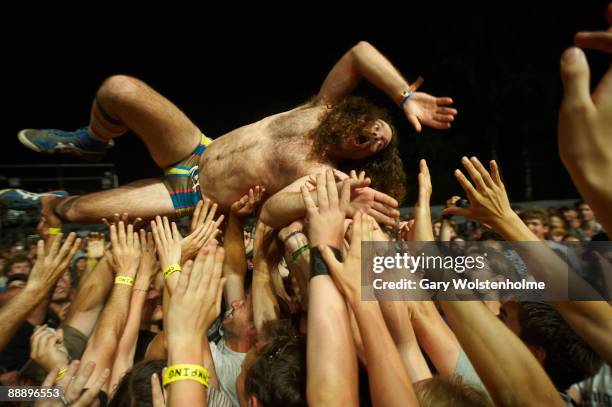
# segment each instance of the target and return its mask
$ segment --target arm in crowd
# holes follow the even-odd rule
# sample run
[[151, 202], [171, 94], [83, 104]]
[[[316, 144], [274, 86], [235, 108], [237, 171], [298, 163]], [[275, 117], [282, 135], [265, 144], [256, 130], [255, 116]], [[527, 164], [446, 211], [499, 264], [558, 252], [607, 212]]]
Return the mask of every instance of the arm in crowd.
[[[175, 222], [170, 222], [167, 217], [163, 217], [157, 216], [151, 223], [151, 228], [155, 242], [162, 272], [167, 272], [169, 267], [179, 267], [188, 260], [193, 259], [200, 249], [217, 236], [219, 232], [219, 227], [225, 217], [221, 214], [215, 221], [214, 217], [217, 209], [217, 204], [212, 204], [208, 198], [204, 201], [199, 201], [196, 206], [190, 228], [190, 234], [184, 238], [180, 234]], [[166, 279], [166, 290], [171, 294], [178, 280], [178, 273], [170, 273]]]
[[496, 405], [507, 406], [560, 406], [564, 405], [555, 387], [540, 364], [522, 341], [515, 335], [480, 301], [442, 301], [441, 305], [454, 332]]
[[86, 273], [80, 283], [76, 292], [74, 299], [69, 308], [65, 323], [78, 330], [86, 336], [90, 335], [103, 308], [106, 299], [112, 287], [114, 275], [110, 261], [112, 254], [108, 251], [101, 260], [99, 260], [94, 269]]
[[[474, 157], [469, 161], [465, 156], [462, 161], [476, 187], [457, 169], [455, 175], [470, 199], [470, 206], [464, 209], [455, 207], [444, 209], [445, 213], [461, 215], [490, 225], [508, 241], [527, 242], [538, 242], [539, 240], [511, 209], [504, 185], [501, 180], [496, 162], [491, 161], [491, 173]], [[553, 304], [559, 312], [577, 334], [581, 336], [609, 364], [612, 360], [612, 308], [606, 301], [570, 301], [562, 303], [558, 302]], [[560, 278], [556, 275], [556, 271], [568, 269], [567, 265], [553, 251], [543, 244], [519, 244], [515, 247], [529, 266], [529, 270], [539, 274], [535, 276], [544, 281], [555, 291], [561, 293], [567, 293], [567, 276]]]
[[28, 281], [24, 290], [18, 294], [0, 309], [0, 350], [4, 349], [20, 325], [37, 306], [49, 296], [57, 281], [61, 277], [80, 244], [80, 239], [76, 239], [76, 234], [71, 233], [62, 245], [61, 240], [62, 234], [56, 235], [46, 246], [43, 240], [39, 240], [37, 247], [37, 259], [31, 272]]
[[[409, 84], [395, 67], [376, 49], [366, 41], [361, 41], [347, 52], [346, 52], [330, 71], [321, 87], [316, 99], [316, 104], [333, 104], [341, 100], [352, 92], [362, 78], [384, 92], [396, 103], [401, 106], [408, 120], [419, 133], [422, 129], [421, 125], [425, 125], [439, 129], [447, 129], [457, 113], [455, 109], [445, 106], [453, 103], [452, 99], [448, 97], [437, 98], [422, 92], [415, 92], [419, 86], [421, 81], [417, 80], [413, 84]], [[404, 101], [403, 91], [409, 91], [415, 93], [408, 100]]]
[[[224, 281], [222, 274], [225, 251], [214, 243], [201, 249], [194, 262], [188, 261], [182, 271], [175, 291], [171, 297], [168, 312], [167, 336], [168, 340], [168, 370], [179, 364], [188, 364], [200, 366], [213, 366], [211, 354], [201, 350], [209, 346], [206, 336], [206, 331], [220, 312]], [[206, 405], [206, 389], [209, 385], [192, 380], [179, 380], [167, 384], [167, 400], [169, 406], [199, 405]]]
[[433, 377], [417, 341], [408, 310], [401, 301], [381, 301], [379, 305], [387, 328], [396, 346], [409, 377], [412, 383]]
[[[409, 301], [404, 303], [409, 314], [414, 331], [420, 345], [429, 357], [439, 374], [450, 377], [454, 374], [460, 353], [461, 347], [456, 337], [441, 317], [433, 301]], [[431, 179], [425, 159], [420, 161], [420, 172], [418, 177], [419, 193], [418, 199], [414, 209], [414, 222], [411, 228], [411, 233], [413, 241], [434, 241], [434, 237], [431, 222], [430, 200], [432, 191]]]
[[[412, 322], [410, 318], [411, 314], [405, 302], [399, 301], [380, 302], [380, 308], [389, 331], [397, 347], [405, 367], [412, 383], [432, 377], [431, 373], [422, 353], [417, 340]], [[416, 241], [433, 241], [433, 235], [431, 225], [430, 200], [432, 189], [430, 174], [425, 160], [420, 160], [420, 171], [418, 176], [419, 194], [414, 210], [415, 221], [413, 227], [413, 236]]]
[[121, 220], [117, 225], [112, 224], [110, 228], [110, 236], [112, 244], [111, 250], [115, 275], [115, 282], [108, 300], [88, 341], [81, 360], [83, 365], [91, 361], [95, 362], [98, 374], [94, 374], [92, 378], [97, 377], [100, 371], [112, 367], [118, 342], [124, 329], [128, 314], [132, 291], [133, 282], [137, 272], [140, 260], [140, 244], [138, 234], [134, 232], [132, 223], [127, 225]]
[[[441, 221], [441, 225], [440, 234], [439, 240], [443, 242], [449, 242], [453, 236], [454, 230], [450, 219], [448, 218], [442, 217]], [[456, 202], [460, 200], [460, 196], [452, 196], [446, 203], [446, 207], [450, 207], [455, 206]]]
[[132, 368], [141, 322], [143, 306], [145, 304], [151, 283], [158, 271], [155, 252], [155, 244], [151, 233], [146, 233], [142, 228], [139, 232], [141, 255], [139, 267], [133, 289], [129, 307], [129, 312], [124, 330], [119, 341], [111, 373], [109, 389], [113, 389], [128, 369]]
[[[69, 308], [65, 323], [66, 324], [76, 329], [88, 337], [92, 332], [103, 308], [106, 300], [112, 288], [114, 276], [112, 265], [112, 254], [110, 250], [103, 250], [101, 258], [92, 269], [87, 271], [82, 277], [73, 300]], [[128, 218], [128, 213], [114, 214], [114, 219], [110, 223], [106, 218], [102, 221], [110, 228], [111, 223], [116, 225], [120, 220], [127, 224]]]
[[[266, 321], [278, 319], [280, 311], [278, 302], [271, 281], [271, 267], [275, 266], [278, 262], [278, 248], [274, 240], [273, 229], [259, 221], [256, 228], [253, 250], [253, 260], [254, 264], [252, 284], [252, 293], [253, 315], [255, 326], [258, 333], [262, 331], [262, 326]], [[275, 263], [273, 257], [277, 257]]]
[[[311, 174], [297, 180], [272, 196], [264, 203], [260, 216], [261, 221], [274, 228], [281, 228], [296, 220], [304, 218], [306, 214], [306, 209], [299, 189], [313, 178]], [[369, 213], [377, 221], [391, 226], [395, 226], [395, 220], [399, 217], [398, 202], [392, 197], [368, 187], [371, 181], [370, 179], [358, 180], [351, 179], [350, 204], [346, 211], [350, 218], [359, 210]], [[310, 191], [309, 193], [314, 203], [318, 206], [318, 198], [315, 191]], [[312, 173], [320, 173], [328, 169], [328, 167], [320, 166], [313, 169]], [[337, 189], [341, 189], [341, 183], [337, 183]]]
[[[346, 304], [320, 258], [313, 264], [315, 260], [311, 257], [311, 275], [310, 279], [307, 330], [307, 397], [309, 405], [325, 405], [348, 406], [358, 405], [358, 385], [356, 356]], [[302, 187], [303, 205], [307, 208], [308, 236], [313, 256], [312, 248], [320, 244], [340, 249], [342, 244], [343, 233], [343, 223], [347, 209], [339, 205], [337, 191], [332, 172], [325, 174], [318, 174], [316, 190], [318, 196], [319, 210], [315, 205], [306, 187]], [[342, 196], [346, 201], [349, 185], [347, 180]]]
[[245, 282], [245, 274], [247, 270], [247, 263], [244, 239], [244, 227], [246, 219], [253, 214], [256, 208], [263, 198], [265, 192], [265, 188], [256, 186], [254, 190], [250, 188], [249, 193], [231, 205], [229, 218], [225, 233], [224, 245], [226, 253], [226, 257], [223, 267], [223, 275], [226, 279], [225, 288], [225, 301], [229, 307], [233, 301], [240, 300], [245, 298], [244, 286]]
[[303, 310], [307, 310], [308, 296], [308, 283], [310, 271], [310, 258], [309, 243], [304, 230], [305, 224], [301, 221], [295, 221], [279, 231], [278, 238], [283, 242], [284, 252], [284, 257], [288, 268], [291, 274], [291, 278], [295, 279], [299, 290], [298, 295], [301, 300], [301, 305]]
[[[320, 246], [324, 258], [332, 275], [334, 282], [351, 305], [355, 315], [363, 343], [368, 373], [370, 390], [373, 404], [383, 406], [419, 406], [410, 378], [386, 325], [378, 301], [361, 301], [360, 275], [361, 271], [361, 241], [372, 241], [371, 232], [373, 220], [368, 216], [359, 213], [354, 217], [352, 238], [348, 256], [342, 264], [337, 260], [329, 247]], [[417, 376], [423, 376], [422, 372], [413, 372]]]
[[194, 259], [200, 249], [206, 245], [211, 240], [217, 237], [220, 232], [219, 228], [224, 219], [224, 215], [219, 215], [215, 221], [216, 210], [217, 212], [217, 204], [212, 202], [208, 199], [198, 201], [192, 217], [190, 228], [190, 234], [181, 241], [181, 259], [180, 264], [184, 264], [188, 259]]
[[[612, 70], [610, 67], [591, 94], [590, 87], [590, 70], [584, 51], [573, 46], [564, 52], [561, 61], [561, 75], [564, 87], [564, 94], [559, 113], [558, 132], [558, 143], [561, 160], [568, 171], [577, 189], [592, 208], [598, 220], [610, 234], [612, 230], [612, 187], [608, 175], [612, 173], [612, 150], [610, 146], [612, 139]], [[580, 32], [575, 37], [575, 43], [578, 47], [596, 49], [612, 55], [612, 30], [595, 32]], [[612, 27], [612, 5], [608, 5], [606, 15], [608, 22]]]

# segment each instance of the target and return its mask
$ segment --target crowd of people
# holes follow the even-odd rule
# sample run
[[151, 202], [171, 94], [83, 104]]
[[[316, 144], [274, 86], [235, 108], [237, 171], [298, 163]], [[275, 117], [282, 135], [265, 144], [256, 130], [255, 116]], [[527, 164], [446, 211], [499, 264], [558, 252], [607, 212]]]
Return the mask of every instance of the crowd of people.
[[[587, 60], [580, 47], [612, 53], [612, 31], [579, 33], [560, 61], [565, 93], [559, 115], [559, 153], [582, 198], [572, 207], [516, 207], [510, 204], [497, 161], [483, 163], [476, 157], [462, 157], [454, 174], [465, 195], [450, 197], [441, 213], [431, 213], [430, 202], [433, 186], [426, 161], [420, 160], [417, 180], [406, 180], [397, 148], [397, 133], [384, 110], [350, 94], [362, 77], [394, 100], [418, 132], [425, 126], [448, 129], [457, 114], [451, 99], [420, 92], [421, 78], [411, 84], [371, 45], [363, 41], [348, 51], [332, 69], [317, 95], [303, 105], [233, 131], [213, 140], [207, 137], [176, 107], [140, 80], [115, 75], [103, 83], [93, 102], [90, 125], [72, 132], [57, 130], [22, 130], [18, 139], [27, 147], [42, 153], [69, 153], [96, 160], [128, 129], [139, 135], [166, 176], [161, 180], [144, 180], [110, 190], [76, 197], [57, 190], [37, 195], [20, 190], [0, 190], [0, 203], [9, 207], [41, 207], [37, 243], [17, 241], [0, 249], [0, 386], [51, 386], [63, 389], [58, 399], [37, 400], [35, 405], [62, 406], [206, 405], [213, 406], [491, 406], [608, 406], [612, 404], [612, 288], [612, 249], [566, 251], [564, 243], [606, 242], [612, 226], [612, 189], [606, 175], [612, 173], [612, 69], [607, 72], [591, 93]], [[362, 301], [362, 242], [448, 242], [460, 251], [464, 242], [546, 242], [544, 246], [515, 253], [540, 278], [562, 284], [563, 276], [557, 275], [560, 250], [576, 271], [589, 255], [599, 263], [597, 287], [599, 301], [528, 301], [518, 298], [497, 298], [486, 301]], [[493, 273], [521, 275], [517, 265], [501, 251], [488, 258]], [[418, 185], [418, 199], [408, 219], [400, 218], [397, 206], [405, 198], [405, 184]], [[106, 224], [104, 233], [88, 229], [87, 223]], [[612, 25], [612, 3], [605, 15]]]

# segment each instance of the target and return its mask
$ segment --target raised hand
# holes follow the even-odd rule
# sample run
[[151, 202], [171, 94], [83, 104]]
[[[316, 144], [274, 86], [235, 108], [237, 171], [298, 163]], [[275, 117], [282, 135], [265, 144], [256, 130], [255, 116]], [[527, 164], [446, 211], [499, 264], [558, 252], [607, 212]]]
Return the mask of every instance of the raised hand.
[[56, 368], [60, 369], [68, 366], [70, 362], [69, 355], [63, 343], [63, 333], [61, 329], [57, 330], [54, 334], [46, 325], [37, 326], [30, 338], [30, 357], [46, 371]]
[[[98, 397], [100, 391], [110, 376], [110, 370], [105, 368], [94, 382], [92, 386], [86, 389], [84, 387], [94, 372], [96, 364], [90, 361], [82, 370], [81, 374], [76, 374], [80, 364], [80, 361], [73, 361], [61, 382], [66, 384], [62, 391], [63, 395], [63, 401], [53, 400], [36, 401], [35, 406], [42, 407], [61, 407], [69, 405], [75, 407], [84, 407], [91, 406]], [[59, 371], [57, 368], [53, 368], [48, 374], [42, 384], [42, 386], [49, 387], [53, 386], [55, 378]]]
[[81, 240], [76, 238], [76, 233], [70, 233], [65, 242], [61, 245], [62, 234], [51, 236], [47, 244], [42, 240], [38, 240], [36, 261], [31, 271], [26, 287], [29, 290], [48, 290], [52, 288], [63, 274], [80, 245]]
[[265, 192], [265, 187], [255, 186], [255, 188], [250, 188], [248, 194], [246, 194], [239, 200], [235, 202], [231, 205], [230, 211], [232, 215], [240, 218], [244, 218], [252, 215], [259, 204], [263, 199]]
[[140, 260], [140, 243], [138, 234], [134, 232], [133, 224], [126, 224], [121, 219], [118, 224], [110, 224], [110, 231], [112, 262], [116, 273], [130, 277], [134, 277], [138, 268]]
[[195, 209], [190, 228], [190, 234], [181, 240], [181, 264], [183, 264], [188, 260], [194, 258], [202, 247], [220, 234], [220, 226], [224, 219], [224, 215], [220, 215], [216, 220], [214, 219], [217, 208], [217, 204], [212, 204], [208, 198], [203, 201], [199, 201]]
[[344, 227], [344, 220], [349, 209], [350, 189], [350, 180], [344, 180], [340, 197], [339, 197], [332, 170], [327, 170], [325, 174], [321, 173], [317, 175], [317, 183], [316, 188], [318, 204], [318, 209], [315, 204], [306, 186], [301, 187], [302, 195], [307, 212], [306, 219], [308, 223], [308, 236], [311, 247], [322, 244], [331, 246], [337, 249], [342, 247]]
[[210, 244], [200, 250], [194, 262], [189, 261], [185, 264], [174, 292], [171, 297], [168, 312], [168, 330], [167, 334], [169, 346], [179, 345], [192, 346], [200, 346], [202, 336], [220, 313], [222, 296], [225, 279], [221, 277], [224, 258], [224, 249], [215, 244]]
[[463, 157], [462, 162], [473, 182], [474, 186], [459, 169], [455, 170], [455, 176], [467, 195], [469, 200], [469, 204], [468, 208], [460, 208], [455, 206], [446, 208], [442, 211], [443, 215], [457, 215], [479, 221], [495, 228], [506, 221], [511, 217], [514, 219], [515, 215], [510, 206], [509, 200], [503, 183], [500, 176], [498, 167], [495, 161], [490, 162], [491, 173], [490, 174], [475, 156], [470, 159]]
[[182, 238], [174, 221], [170, 226], [168, 218], [164, 216], [163, 219], [161, 217], [157, 216], [154, 221], [151, 221], [151, 227], [160, 263], [162, 270], [171, 265], [179, 264], [181, 260], [181, 244]]
[[[597, 50], [612, 54], [612, 27], [611, 27], [606, 31], [599, 31], [581, 32], [577, 33], [574, 39], [575, 45], [582, 48], [594, 49]], [[612, 25], [612, 3], [609, 3], [606, 12], [606, 18], [609, 24]]]
[[449, 97], [435, 97], [423, 92], [414, 92], [410, 98], [406, 101], [402, 107], [407, 118], [417, 132], [421, 132], [423, 124], [436, 129], [447, 129], [451, 127], [451, 123], [457, 114], [457, 110], [446, 106], [453, 104], [453, 100]]
[[352, 218], [358, 210], [369, 214], [378, 222], [391, 226], [395, 226], [400, 214], [397, 208], [399, 202], [390, 196], [368, 187], [356, 188], [351, 190], [350, 203], [347, 214]]
[[105, 246], [104, 235], [101, 233], [95, 232], [91, 232], [87, 239], [87, 254], [88, 258], [99, 259], [104, 256], [104, 250]]
[[372, 241], [373, 220], [368, 215], [361, 212], [357, 212], [353, 220], [352, 229], [351, 242], [347, 257], [343, 262], [339, 262], [327, 245], [320, 245], [319, 248], [335, 283], [339, 290], [348, 301], [352, 303], [360, 301], [361, 267], [361, 245], [362, 241]]
[[[598, 219], [607, 231], [612, 229], [612, 216], [609, 210], [612, 200], [612, 191], [608, 177], [612, 170], [612, 151], [609, 146], [612, 141], [612, 69], [611, 66], [591, 94], [589, 66], [583, 51], [573, 46], [565, 51], [561, 59], [561, 75], [564, 87], [564, 95], [559, 113], [558, 130], [558, 141], [560, 157], [578, 190], [585, 200], [590, 204]], [[575, 38], [576, 45], [600, 50], [612, 54], [612, 27], [607, 31], [578, 33]], [[612, 4], [609, 4], [606, 15], [608, 21], [612, 26]]]
[[432, 187], [430, 174], [426, 162], [423, 158], [419, 163], [420, 167], [420, 171], [418, 175], [418, 179], [419, 193], [417, 202], [414, 208], [414, 212], [413, 239], [419, 241], [429, 241], [434, 240], [431, 221], [430, 200], [432, 192]]
[[[127, 212], [125, 212], [121, 214], [115, 213], [113, 217], [114, 218], [109, 221], [106, 217], [101, 219], [104, 224], [110, 229], [111, 225], [113, 224], [117, 225], [122, 220], [125, 224], [129, 223], [129, 216]], [[140, 222], [142, 222], [142, 218], [138, 217], [132, 222], [134, 230], [136, 230]]]
[[[206, 199], [198, 201], [195, 209], [192, 218], [190, 229], [190, 233], [193, 233], [197, 228], [203, 224], [207, 224], [214, 220], [214, 219], [218, 206], [216, 203], [212, 203], [210, 199], [206, 198]], [[221, 217], [222, 220], [222, 214]]]
[[139, 237], [141, 252], [141, 256], [135, 287], [142, 289], [148, 289], [151, 282], [159, 269], [156, 256], [156, 246], [151, 232], [145, 232], [143, 228], [139, 232]]

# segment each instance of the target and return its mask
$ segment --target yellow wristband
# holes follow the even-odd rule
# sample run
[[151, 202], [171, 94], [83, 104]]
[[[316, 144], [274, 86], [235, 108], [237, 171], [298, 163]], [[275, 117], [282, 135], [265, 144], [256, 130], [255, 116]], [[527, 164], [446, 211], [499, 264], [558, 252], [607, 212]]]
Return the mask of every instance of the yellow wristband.
[[130, 277], [124, 276], [116, 276], [114, 282], [115, 284], [119, 284], [133, 286], [134, 284], [134, 279]]
[[66, 368], [64, 368], [59, 371], [54, 380], [56, 383], [60, 381], [65, 375], [68, 369]]
[[49, 227], [48, 230], [49, 235], [57, 235], [63, 232], [61, 228]]
[[165, 268], [163, 274], [166, 279], [172, 274], [175, 272], [181, 271], [182, 269], [180, 265], [178, 264], [172, 264]]
[[209, 373], [203, 366], [192, 364], [176, 364], [167, 367], [163, 377], [163, 385], [165, 386], [174, 382], [182, 380], [194, 380], [202, 384], [208, 389]]

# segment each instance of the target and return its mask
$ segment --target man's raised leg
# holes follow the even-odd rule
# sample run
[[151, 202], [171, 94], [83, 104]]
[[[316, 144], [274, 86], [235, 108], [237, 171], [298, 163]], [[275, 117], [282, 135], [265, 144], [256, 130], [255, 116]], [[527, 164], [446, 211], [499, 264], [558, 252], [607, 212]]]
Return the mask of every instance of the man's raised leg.
[[[24, 130], [19, 133], [20, 142], [37, 151], [50, 153], [61, 152], [70, 152], [87, 158], [91, 155], [101, 155], [108, 147], [111, 141], [129, 129], [135, 133], [143, 140], [156, 164], [162, 169], [187, 157], [200, 145], [201, 132], [180, 109], [143, 82], [135, 78], [123, 75], [114, 75], [105, 80], [99, 89], [93, 103], [89, 127], [72, 132], [57, 130]], [[161, 180], [143, 180], [114, 189], [86, 195], [61, 198], [50, 195], [40, 197], [41, 212], [51, 225], [61, 224], [61, 220], [79, 223], [91, 223], [114, 214], [126, 212], [135, 217], [150, 218], [157, 215], [176, 216], [168, 190]]]
[[43, 130], [22, 130], [19, 134], [19, 140], [28, 147], [36, 151], [47, 153], [65, 152], [83, 156], [83, 158], [99, 159], [102, 153], [110, 146], [110, 142], [124, 133], [129, 129], [138, 135], [144, 142], [157, 165], [164, 168], [188, 156], [198, 145], [201, 138], [199, 130], [180, 109], [167, 99], [140, 80], [124, 75], [116, 75], [110, 77], [103, 82], [96, 95], [92, 108], [89, 126], [72, 132], [51, 129]]

